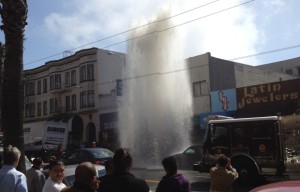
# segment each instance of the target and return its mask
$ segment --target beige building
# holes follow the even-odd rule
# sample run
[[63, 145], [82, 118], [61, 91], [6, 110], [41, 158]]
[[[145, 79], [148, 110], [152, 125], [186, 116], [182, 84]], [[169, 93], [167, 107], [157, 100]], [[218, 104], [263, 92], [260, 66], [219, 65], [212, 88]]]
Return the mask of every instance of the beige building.
[[[94, 141], [98, 141], [102, 138], [100, 134], [100, 126], [99, 115], [113, 113], [117, 112], [116, 80], [122, 78], [122, 70], [125, 64], [125, 59], [124, 55], [120, 53], [108, 54], [108, 50], [102, 50], [95, 48], [81, 50], [70, 56], [62, 59], [48, 62], [37, 68], [24, 71], [24, 92], [25, 96], [24, 103], [24, 132], [26, 144], [41, 141], [45, 135], [44, 130], [44, 126], [45, 122], [63, 122], [68, 124], [68, 144], [80, 145], [84, 143], [88, 144]], [[115, 123], [107, 122], [105, 129], [109, 129]]]

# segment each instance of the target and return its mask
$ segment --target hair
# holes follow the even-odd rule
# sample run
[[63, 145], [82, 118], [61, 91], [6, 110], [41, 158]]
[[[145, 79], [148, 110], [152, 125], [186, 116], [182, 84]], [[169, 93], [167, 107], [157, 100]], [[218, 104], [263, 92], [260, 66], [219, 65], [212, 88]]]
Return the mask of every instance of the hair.
[[113, 162], [110, 158], [109, 160], [105, 162], [105, 166], [106, 174], [111, 174], [112, 173], [114, 169], [113, 164]]
[[217, 161], [217, 164], [222, 167], [226, 167], [227, 163], [228, 165], [228, 159], [229, 161], [228, 157], [222, 155], [222, 156], [219, 157]]
[[52, 155], [51, 156], [50, 155], [48, 159], [49, 163], [50, 163], [54, 161], [58, 161], [57, 160], [56, 156]]
[[172, 156], [168, 157], [167, 157], [162, 160], [162, 164], [164, 168], [167, 173], [173, 174], [177, 172], [177, 166], [176, 159]]
[[6, 147], [3, 152], [3, 160], [4, 164], [9, 165], [14, 165], [14, 163], [20, 159], [21, 154], [20, 150], [16, 147], [14, 147], [11, 145], [10, 145]]
[[34, 166], [35, 166], [39, 167], [43, 162], [43, 161], [40, 157], [36, 157], [32, 162]]
[[49, 166], [48, 167], [50, 171], [54, 166], [60, 165], [64, 165], [62, 166], [66, 165], [61, 161], [58, 161], [56, 158], [50, 161], [49, 162]]
[[115, 170], [121, 170], [128, 169], [132, 164], [132, 158], [131, 156], [127, 151], [122, 148], [118, 148], [118, 150], [117, 148], [113, 157], [113, 163]]
[[79, 183], [87, 184], [91, 184], [91, 183], [94, 179], [94, 178], [97, 174], [95, 166], [92, 163], [88, 162], [83, 162], [76, 167], [75, 172], [75, 181]]
[[62, 143], [60, 143], [57, 147], [57, 151], [59, 151], [63, 150], [63, 146], [64, 147]]

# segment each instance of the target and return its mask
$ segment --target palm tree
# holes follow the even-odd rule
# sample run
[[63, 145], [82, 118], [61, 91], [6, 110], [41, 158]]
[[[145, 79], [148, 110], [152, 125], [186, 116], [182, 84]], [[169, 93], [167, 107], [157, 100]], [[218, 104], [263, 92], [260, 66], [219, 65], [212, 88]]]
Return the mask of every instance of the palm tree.
[[23, 71], [23, 48], [25, 27], [27, 23], [26, 21], [28, 8], [26, 0], [0, 0], [1, 6], [0, 10], [3, 25], [1, 27], [5, 35], [5, 54], [3, 75], [2, 100], [1, 106], [2, 110], [1, 115], [4, 141], [3, 142], [5, 147], [10, 144], [19, 148], [22, 153], [21, 160], [19, 164], [18, 169], [24, 172], [25, 170], [24, 147], [23, 118], [23, 77], [22, 79]]
[[[2, 99], [2, 75], [4, 63], [5, 47], [3, 43], [1, 41], [0, 44], [0, 105], [1, 107]], [[2, 132], [1, 121], [1, 114], [0, 117], [0, 132]], [[0, 115], [1, 113], [1, 108], [0, 110]], [[3, 142], [1, 141], [0, 141], [1, 143]]]

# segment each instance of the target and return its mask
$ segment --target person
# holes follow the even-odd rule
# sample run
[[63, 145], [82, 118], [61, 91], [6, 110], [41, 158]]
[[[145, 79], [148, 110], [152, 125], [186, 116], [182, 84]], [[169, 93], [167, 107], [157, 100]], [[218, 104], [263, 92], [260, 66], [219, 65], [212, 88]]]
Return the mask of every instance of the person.
[[63, 192], [93, 192], [99, 188], [99, 181], [96, 180], [97, 174], [96, 168], [95, 167], [92, 163], [88, 162], [83, 162], [76, 167], [75, 172], [75, 181], [73, 185], [65, 188], [60, 191]]
[[191, 190], [190, 182], [180, 173], [177, 173], [177, 164], [176, 159], [172, 156], [171, 156], [163, 159], [162, 164], [166, 173], [165, 177], [164, 175], [163, 177], [159, 183], [156, 189], [156, 192], [190, 192]]
[[44, 185], [42, 192], [59, 192], [64, 188], [67, 186], [62, 182], [64, 177], [64, 172], [65, 166], [63, 162], [59, 161], [55, 160], [57, 161], [49, 162], [49, 171], [48, 169], [49, 176]]
[[27, 182], [28, 192], [41, 192], [45, 183], [45, 179], [46, 180], [44, 175], [40, 169], [41, 169], [43, 162], [41, 158], [38, 157], [33, 160], [33, 164], [31, 168], [28, 171], [27, 169], [25, 176], [26, 174]]
[[48, 157], [48, 164], [47, 164], [42, 168], [45, 170], [49, 169], [49, 168], [51, 164], [52, 163], [56, 161], [57, 161], [57, 160], [56, 156], [52, 155]]
[[59, 160], [62, 158], [62, 157], [64, 153], [64, 147], [62, 143], [60, 143], [57, 147], [57, 149], [55, 153], [55, 155], [58, 161]]
[[115, 152], [113, 159], [114, 172], [109, 179], [102, 183], [100, 183], [100, 186], [99, 191], [104, 192], [149, 192], [149, 187], [145, 181], [145, 180], [137, 178], [134, 175], [129, 172], [132, 166], [132, 158], [130, 154], [125, 150], [121, 148], [118, 148]]
[[91, 145], [92, 148], [96, 148], [96, 142], [94, 140]]
[[106, 174], [103, 176], [99, 177], [100, 183], [103, 183], [109, 179], [113, 173], [114, 169], [112, 160], [108, 160], [105, 164], [105, 168]]
[[217, 164], [216, 166], [211, 168], [210, 172], [211, 182], [210, 188], [210, 192], [230, 192], [233, 190], [232, 187], [233, 182], [238, 178], [238, 174], [235, 168], [232, 167], [229, 158], [223, 155], [217, 159]]
[[1, 153], [0, 155], [0, 170], [2, 167], [3, 162], [2, 164], [3, 159]]
[[24, 174], [16, 169], [17, 166], [19, 162], [21, 154], [20, 150], [16, 147], [10, 145], [6, 147], [5, 148], [3, 152], [3, 166], [0, 170], [0, 190], [4, 192], [28, 192], [26, 178]]

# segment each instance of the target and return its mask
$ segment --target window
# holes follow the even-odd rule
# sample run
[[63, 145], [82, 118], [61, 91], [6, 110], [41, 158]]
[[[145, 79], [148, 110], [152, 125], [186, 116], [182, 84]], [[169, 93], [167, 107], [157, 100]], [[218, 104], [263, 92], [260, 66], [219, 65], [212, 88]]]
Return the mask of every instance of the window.
[[66, 96], [65, 101], [66, 106], [66, 110], [67, 112], [71, 110], [71, 100], [70, 96]]
[[293, 70], [291, 69], [286, 69], [286, 74], [293, 75]]
[[61, 112], [61, 109], [59, 100], [56, 98], [51, 98], [50, 101], [50, 113]]
[[91, 107], [95, 106], [94, 105], [94, 90], [87, 90], [89, 91], [84, 91], [80, 93], [80, 108]]
[[56, 89], [60, 89], [61, 87], [61, 75], [59, 74], [54, 74], [56, 75], [51, 75], [50, 78], [50, 90]]
[[205, 95], [207, 95], [208, 94], [207, 89], [207, 85], [205, 79], [204, 81], [194, 82], [193, 85], [193, 93], [194, 97], [199, 97]]
[[25, 105], [25, 117], [34, 117], [35, 115], [35, 103], [29, 103]]
[[87, 97], [86, 96], [87, 92], [85, 91], [83, 92], [81, 92], [80, 95], [80, 108], [88, 107], [87, 106]]
[[37, 94], [40, 95], [41, 93], [41, 87], [42, 89], [41, 84], [41, 80], [38, 80], [37, 83]]
[[71, 78], [69, 70], [68, 72], [65, 72], [65, 87], [69, 87], [71, 84]]
[[43, 115], [47, 115], [47, 101], [44, 101], [43, 104]]
[[212, 144], [213, 142], [216, 146], [220, 145], [218, 146], [226, 146], [226, 145], [228, 141], [228, 134], [227, 127], [222, 125], [218, 125], [212, 126], [212, 124], [210, 128], [211, 130], [211, 134]]
[[94, 99], [94, 90], [89, 90], [87, 94], [87, 104], [90, 108], [90, 106], [94, 106], [94, 102], [95, 104]]
[[93, 80], [94, 78], [94, 65], [93, 64], [89, 64], [88, 66], [87, 64], [87, 80]]
[[76, 85], [76, 70], [72, 70], [71, 73], [71, 83], [72, 87], [74, 85]]
[[47, 79], [43, 79], [43, 93], [47, 93]]
[[94, 66], [93, 64], [90, 64], [82, 66], [80, 68], [80, 82], [92, 80], [94, 80]]
[[28, 96], [36, 94], [35, 93], [35, 88], [34, 90], [35, 83], [33, 82], [27, 82], [25, 85], [25, 95]]
[[37, 116], [41, 116], [42, 114], [42, 104], [43, 103], [39, 102], [37, 104]]
[[72, 110], [76, 110], [76, 94], [72, 95], [72, 106], [71, 104]]

